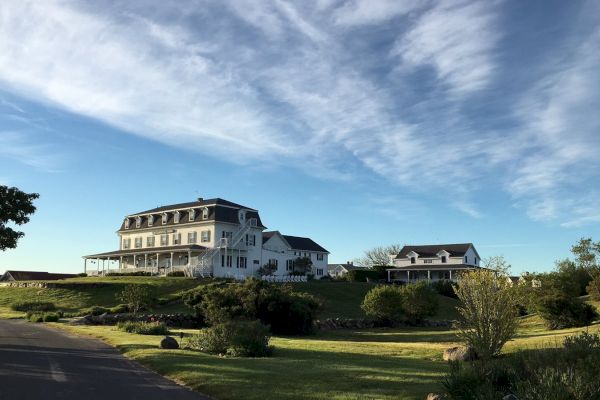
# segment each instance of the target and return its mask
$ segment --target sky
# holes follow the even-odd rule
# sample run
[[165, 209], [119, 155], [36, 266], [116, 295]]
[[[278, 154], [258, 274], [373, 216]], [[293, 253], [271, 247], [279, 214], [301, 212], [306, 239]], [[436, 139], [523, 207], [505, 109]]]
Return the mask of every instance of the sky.
[[161, 205], [218, 197], [258, 209], [266, 226], [286, 234], [311, 237], [331, 252], [330, 263], [355, 259], [371, 247], [391, 244], [474, 243], [482, 258], [503, 254], [516, 272], [552, 270], [555, 261], [569, 256], [570, 247], [581, 237], [600, 238], [600, 3], [596, 1], [338, 0], [132, 1], [48, 1], [8, 0], [0, 3], [0, 183], [40, 194], [36, 211], [16, 249], [0, 252], [0, 268], [74, 272], [83, 272], [83, 255], [118, 249], [117, 231], [125, 215]]

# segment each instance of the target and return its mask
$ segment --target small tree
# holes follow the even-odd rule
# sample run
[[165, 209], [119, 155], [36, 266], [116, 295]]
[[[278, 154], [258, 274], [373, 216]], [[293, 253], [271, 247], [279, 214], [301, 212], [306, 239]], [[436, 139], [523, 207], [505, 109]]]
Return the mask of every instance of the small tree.
[[17, 188], [0, 185], [0, 251], [8, 249], [16, 248], [18, 239], [24, 236], [23, 232], [17, 231], [5, 225], [11, 222], [17, 225], [22, 225], [29, 222], [29, 216], [35, 212], [36, 208], [33, 204], [33, 200], [39, 198], [39, 195], [35, 193], [30, 194], [23, 192]]
[[435, 315], [439, 306], [438, 296], [435, 290], [425, 281], [422, 281], [415, 284], [412, 284], [402, 287], [401, 291], [403, 299], [403, 309], [410, 323], [414, 324], [422, 322], [425, 317]]
[[362, 303], [361, 307], [365, 312], [367, 316], [381, 322], [388, 323], [394, 323], [402, 320], [404, 316], [403, 301], [403, 296], [400, 288], [396, 286], [378, 286], [370, 290], [366, 295]]
[[312, 260], [308, 257], [299, 257], [294, 261], [293, 268], [293, 272], [305, 275], [306, 274], [311, 272], [311, 269], [313, 264]]
[[586, 288], [587, 293], [590, 295], [591, 299], [596, 301], [600, 301], [600, 268], [595, 268], [593, 272], [591, 272], [591, 274], [592, 280], [591, 280]]
[[355, 263], [360, 266], [370, 268], [374, 266], [380, 266], [389, 265], [391, 262], [391, 256], [395, 256], [399, 253], [403, 246], [399, 244], [392, 244], [392, 245], [376, 247], [366, 251], [363, 256], [355, 260]]
[[116, 297], [121, 302], [127, 304], [129, 311], [136, 315], [142, 309], [152, 306], [154, 299], [151, 289], [145, 285], [136, 285], [132, 284], [126, 286]]
[[458, 297], [462, 304], [458, 309], [461, 317], [458, 323], [459, 335], [467, 344], [473, 348], [481, 359], [488, 359], [498, 355], [505, 343], [515, 335], [518, 323], [516, 303], [510, 290], [510, 286], [505, 278], [497, 276], [495, 272], [487, 270], [477, 270], [461, 274], [460, 285], [455, 288]]

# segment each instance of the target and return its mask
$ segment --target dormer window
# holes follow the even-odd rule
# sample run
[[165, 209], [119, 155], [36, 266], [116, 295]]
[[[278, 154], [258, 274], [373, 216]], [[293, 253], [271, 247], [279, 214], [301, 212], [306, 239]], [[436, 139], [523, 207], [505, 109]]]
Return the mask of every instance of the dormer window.
[[416, 262], [416, 257], [410, 257], [410, 260], [411, 264], [415, 264]]
[[142, 221], [141, 217], [137, 216], [139, 217], [136, 217], [136, 228], [140, 228], [141, 224], [141, 219]]
[[189, 212], [189, 221], [191, 222], [195, 220], [196, 213], [195, 209], [190, 209]]
[[441, 257], [441, 262], [443, 263], [447, 263], [447, 256], [443, 255]]
[[167, 213], [163, 213], [162, 216], [162, 223], [164, 226], [167, 222]]
[[125, 223], [125, 229], [129, 229], [130, 227], [130, 222], [131, 222], [129, 218], [126, 218]]
[[154, 217], [155, 216], [152, 215], [148, 216], [148, 225], [149, 227], [153, 226], [154, 221]]
[[179, 223], [180, 221], [180, 212], [178, 211], [174, 213], [174, 223]]
[[206, 207], [202, 209], [202, 219], [204, 220], [208, 219], [209, 211], [207, 207]]

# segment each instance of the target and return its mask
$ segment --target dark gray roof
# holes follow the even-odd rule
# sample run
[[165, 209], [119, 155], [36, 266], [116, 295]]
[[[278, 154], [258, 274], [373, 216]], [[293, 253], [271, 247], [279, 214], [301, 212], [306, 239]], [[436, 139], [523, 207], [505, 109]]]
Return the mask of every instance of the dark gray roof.
[[[301, 250], [310, 251], [330, 253], [327, 250], [309, 238], [286, 235], [281, 235], [288, 243], [293, 250]], [[269, 239], [277, 233], [282, 234], [277, 231], [271, 231], [269, 232], [263, 232], [263, 243]]]
[[154, 254], [158, 253], [181, 252], [191, 251], [196, 252], [201, 251], [205, 251], [207, 247], [191, 244], [193, 245], [183, 245], [169, 246], [151, 247], [141, 248], [125, 249], [102, 253], [95, 254], [84, 256], [84, 258], [101, 258], [125, 256], [130, 255], [143, 253]]
[[356, 270], [359, 269], [363, 270], [364, 269], [366, 270], [367, 268], [356, 265], [350, 264], [346, 264], [348, 263], [343, 264], [337, 263], [339, 264], [328, 264], [328, 270], [330, 270], [334, 269], [339, 266], [343, 267], [344, 268], [348, 271]]
[[75, 274], [51, 273], [46, 272], [30, 271], [26, 271], [8, 270], [0, 277], [0, 281], [8, 281], [11, 277], [16, 281], [48, 280], [57, 280], [70, 278], [78, 276]]
[[[154, 229], [159, 229], [162, 227], [170, 227], [205, 221], [227, 222], [236, 224], [239, 223], [238, 216], [238, 210], [241, 209], [251, 210], [247, 212], [247, 218], [257, 218], [257, 227], [266, 228], [262, 223], [258, 211], [229, 201], [217, 198], [217, 199], [202, 200], [159, 207], [130, 215], [123, 221], [119, 231], [132, 231], [149, 228]], [[180, 214], [180, 222], [175, 224], [175, 210], [179, 209], [197, 209], [194, 220], [189, 222], [189, 214], [185, 212]], [[208, 219], [202, 219], [202, 214], [200, 208], [208, 207]], [[141, 225], [137, 229], [135, 220], [139, 214], [141, 217]], [[151, 227], [147, 224], [150, 214], [154, 216], [154, 221]], [[162, 214], [167, 212], [167, 220], [166, 224], [162, 224]], [[130, 224], [128, 229], [125, 228], [125, 221], [130, 218]]]
[[469, 270], [482, 269], [484, 268], [472, 265], [464, 264], [452, 264], [448, 263], [446, 264], [413, 264], [406, 266], [393, 268], [389, 268], [388, 270], [397, 271], [407, 270], [412, 271], [428, 271], [426, 270], [435, 271], [461, 270]]
[[404, 259], [412, 251], [416, 252], [421, 257], [437, 257], [437, 253], [443, 250], [447, 251], [450, 255], [450, 257], [463, 257], [469, 248], [473, 246], [472, 243], [463, 243], [461, 244], [447, 244], [425, 245], [410, 245], [404, 246], [396, 257], [396, 259]]

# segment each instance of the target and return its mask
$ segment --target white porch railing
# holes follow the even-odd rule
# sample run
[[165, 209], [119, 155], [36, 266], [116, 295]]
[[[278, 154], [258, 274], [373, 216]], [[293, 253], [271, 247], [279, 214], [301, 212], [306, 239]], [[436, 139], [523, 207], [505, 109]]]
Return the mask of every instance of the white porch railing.
[[267, 276], [262, 276], [262, 280], [269, 282], [291, 283], [296, 282], [307, 282], [307, 276], [291, 275], [282, 275], [284, 276], [276, 275], [265, 275]]

